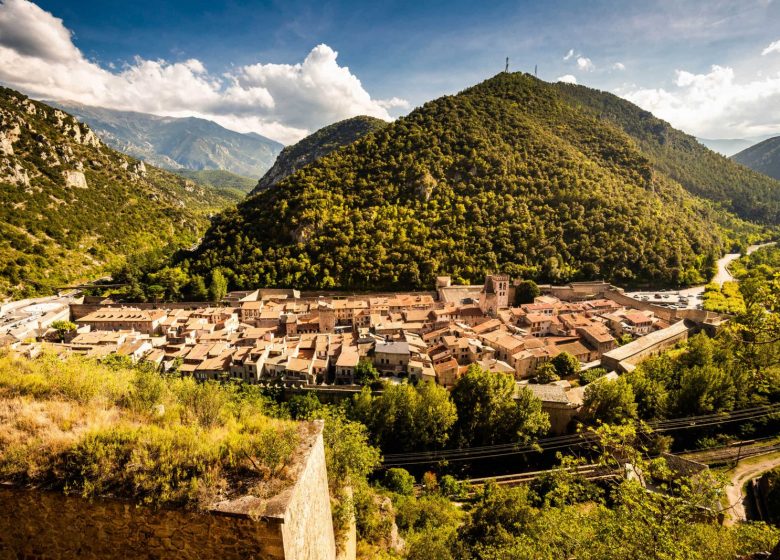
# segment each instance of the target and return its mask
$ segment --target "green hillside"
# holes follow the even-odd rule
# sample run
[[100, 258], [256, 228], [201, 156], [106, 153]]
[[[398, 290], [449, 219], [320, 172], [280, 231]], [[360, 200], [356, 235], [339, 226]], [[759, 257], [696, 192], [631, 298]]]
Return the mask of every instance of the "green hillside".
[[202, 185], [219, 191], [228, 197], [236, 201], [243, 199], [257, 184], [256, 180], [220, 169], [214, 170], [190, 170], [180, 169], [173, 171], [176, 174], [182, 176]]
[[752, 169], [775, 179], [780, 180], [780, 136], [768, 139], [746, 149], [732, 156], [733, 160]]
[[89, 128], [66, 113], [30, 99], [10, 89], [0, 88], [0, 255], [0, 294], [17, 296], [50, 293], [53, 287], [94, 277], [122, 261], [126, 255], [168, 245], [188, 246], [194, 243], [207, 226], [207, 215], [225, 207], [230, 202], [223, 194], [140, 162], [106, 147]]
[[341, 147], [349, 144], [369, 133], [382, 128], [388, 124], [383, 120], [368, 116], [356, 116], [330, 125], [316, 131], [293, 145], [285, 147], [281, 152], [272, 166], [259, 181], [252, 194], [259, 192], [272, 186], [303, 167], [332, 152]]
[[[738, 236], [757, 235], [762, 228], [742, 222], [692, 192], [726, 205], [725, 193], [745, 195], [745, 199], [730, 201], [741, 215], [776, 223], [775, 205], [780, 195], [780, 183], [766, 180], [712, 153], [716, 171], [675, 169], [686, 158], [676, 153], [664, 159], [647, 140], [647, 148], [563, 89], [520, 73], [499, 75], [457, 95], [436, 99], [397, 121], [320, 160], [217, 217], [188, 264], [193, 272], [205, 275], [215, 267], [222, 267], [234, 287], [273, 285], [315, 288], [430, 288], [437, 274], [451, 274], [457, 282], [479, 282], [487, 273], [499, 270], [550, 282], [601, 277], [622, 284], [649, 282], [672, 285], [699, 282], [710, 274], [714, 260]], [[732, 181], [733, 176], [753, 180], [754, 194]]]
[[692, 194], [717, 202], [724, 208], [743, 218], [769, 224], [778, 224], [780, 220], [780, 183], [762, 174], [734, 164], [731, 160], [706, 148], [693, 137], [673, 128], [667, 123], [627, 101], [612, 94], [572, 84], [557, 83], [553, 86], [570, 104], [589, 112], [596, 118], [615, 124], [634, 139], [642, 152], [651, 162], [655, 170], [678, 182]]

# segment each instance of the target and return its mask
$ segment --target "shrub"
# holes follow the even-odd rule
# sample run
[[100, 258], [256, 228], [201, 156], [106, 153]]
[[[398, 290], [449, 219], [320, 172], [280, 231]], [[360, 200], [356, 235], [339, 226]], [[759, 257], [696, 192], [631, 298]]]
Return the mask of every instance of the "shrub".
[[409, 472], [402, 468], [392, 468], [387, 470], [383, 479], [383, 486], [388, 489], [399, 494], [409, 496], [414, 493], [414, 489], [415, 479]]

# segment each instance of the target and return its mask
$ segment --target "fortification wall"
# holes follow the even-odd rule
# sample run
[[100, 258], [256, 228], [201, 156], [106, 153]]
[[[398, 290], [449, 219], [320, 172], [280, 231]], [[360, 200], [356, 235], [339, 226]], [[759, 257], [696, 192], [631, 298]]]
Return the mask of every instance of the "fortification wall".
[[119, 558], [179, 558], [184, 560], [206, 558], [236, 559], [255, 558], [266, 560], [285, 559], [281, 519], [262, 519], [255, 521], [247, 516], [196, 513], [179, 510], [154, 510], [118, 500], [100, 499], [89, 501], [77, 496], [69, 496], [61, 493], [4, 486], [0, 488], [0, 558], [11, 559], [63, 560], [70, 557], [85, 560]]
[[89, 500], [59, 492], [21, 488], [8, 484], [0, 485], [0, 560], [62, 560], [74, 558], [81, 560], [105, 560], [118, 558], [190, 560], [212, 558], [223, 560], [335, 560], [336, 553], [329, 497], [321, 423], [306, 444], [308, 453], [304, 457], [296, 482], [279, 495], [265, 502], [251, 496], [217, 504], [208, 512], [189, 511], [181, 509], [153, 509], [122, 500], [104, 498]]

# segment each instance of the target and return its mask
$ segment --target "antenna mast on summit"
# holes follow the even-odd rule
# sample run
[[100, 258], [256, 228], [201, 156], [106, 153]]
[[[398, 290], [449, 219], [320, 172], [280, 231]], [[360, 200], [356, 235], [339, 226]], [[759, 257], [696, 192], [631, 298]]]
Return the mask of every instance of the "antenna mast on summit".
[[534, 76], [537, 77], [538, 77], [538, 71], [537, 73], [538, 67], [539, 66], [535, 64], [534, 72]]
[[506, 57], [505, 72], [506, 73], [510, 72], [509, 71], [509, 57]]

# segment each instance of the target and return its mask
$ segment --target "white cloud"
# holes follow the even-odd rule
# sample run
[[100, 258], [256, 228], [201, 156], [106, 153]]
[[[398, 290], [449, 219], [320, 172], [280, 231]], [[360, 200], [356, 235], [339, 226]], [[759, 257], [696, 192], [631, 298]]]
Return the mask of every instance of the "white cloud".
[[624, 97], [677, 127], [697, 136], [713, 138], [733, 138], [776, 133], [780, 122], [780, 73], [743, 81], [737, 80], [733, 68], [715, 65], [707, 74], [695, 74], [681, 70], [676, 71], [675, 88], [670, 91], [662, 88], [654, 89], [635, 89], [619, 92]]
[[575, 55], [575, 51], [572, 49], [571, 48], [563, 58], [564, 61], [568, 61], [569, 60]]
[[34, 96], [75, 101], [86, 104], [172, 116], [197, 116], [213, 120], [229, 128], [243, 132], [254, 131], [285, 143], [292, 142], [320, 127], [351, 116], [365, 114], [388, 120], [392, 117], [388, 110], [408, 107], [408, 102], [398, 98], [383, 100], [372, 98], [355, 75], [337, 62], [338, 53], [325, 44], [318, 45], [298, 64], [254, 64], [235, 68], [222, 76], [212, 75], [198, 59], [174, 62], [138, 58], [118, 69], [106, 69], [87, 59], [72, 42], [72, 34], [60, 20], [27, 0], [1, 0], [0, 5], [0, 81]]
[[556, 82], [562, 82], [566, 83], [577, 84], [577, 78], [573, 75], [569, 74], [565, 74], [567, 75], [559, 76], [556, 80]]
[[590, 58], [585, 57], [583, 56], [579, 56], [576, 61], [579, 69], [585, 71], [592, 71], [595, 67]]
[[764, 49], [761, 54], [764, 56], [771, 53], [780, 53], [780, 40], [778, 40], [773, 42]]
[[624, 71], [626, 68], [624, 64], [620, 62], [617, 62], [612, 65], [612, 69], [620, 71]]

